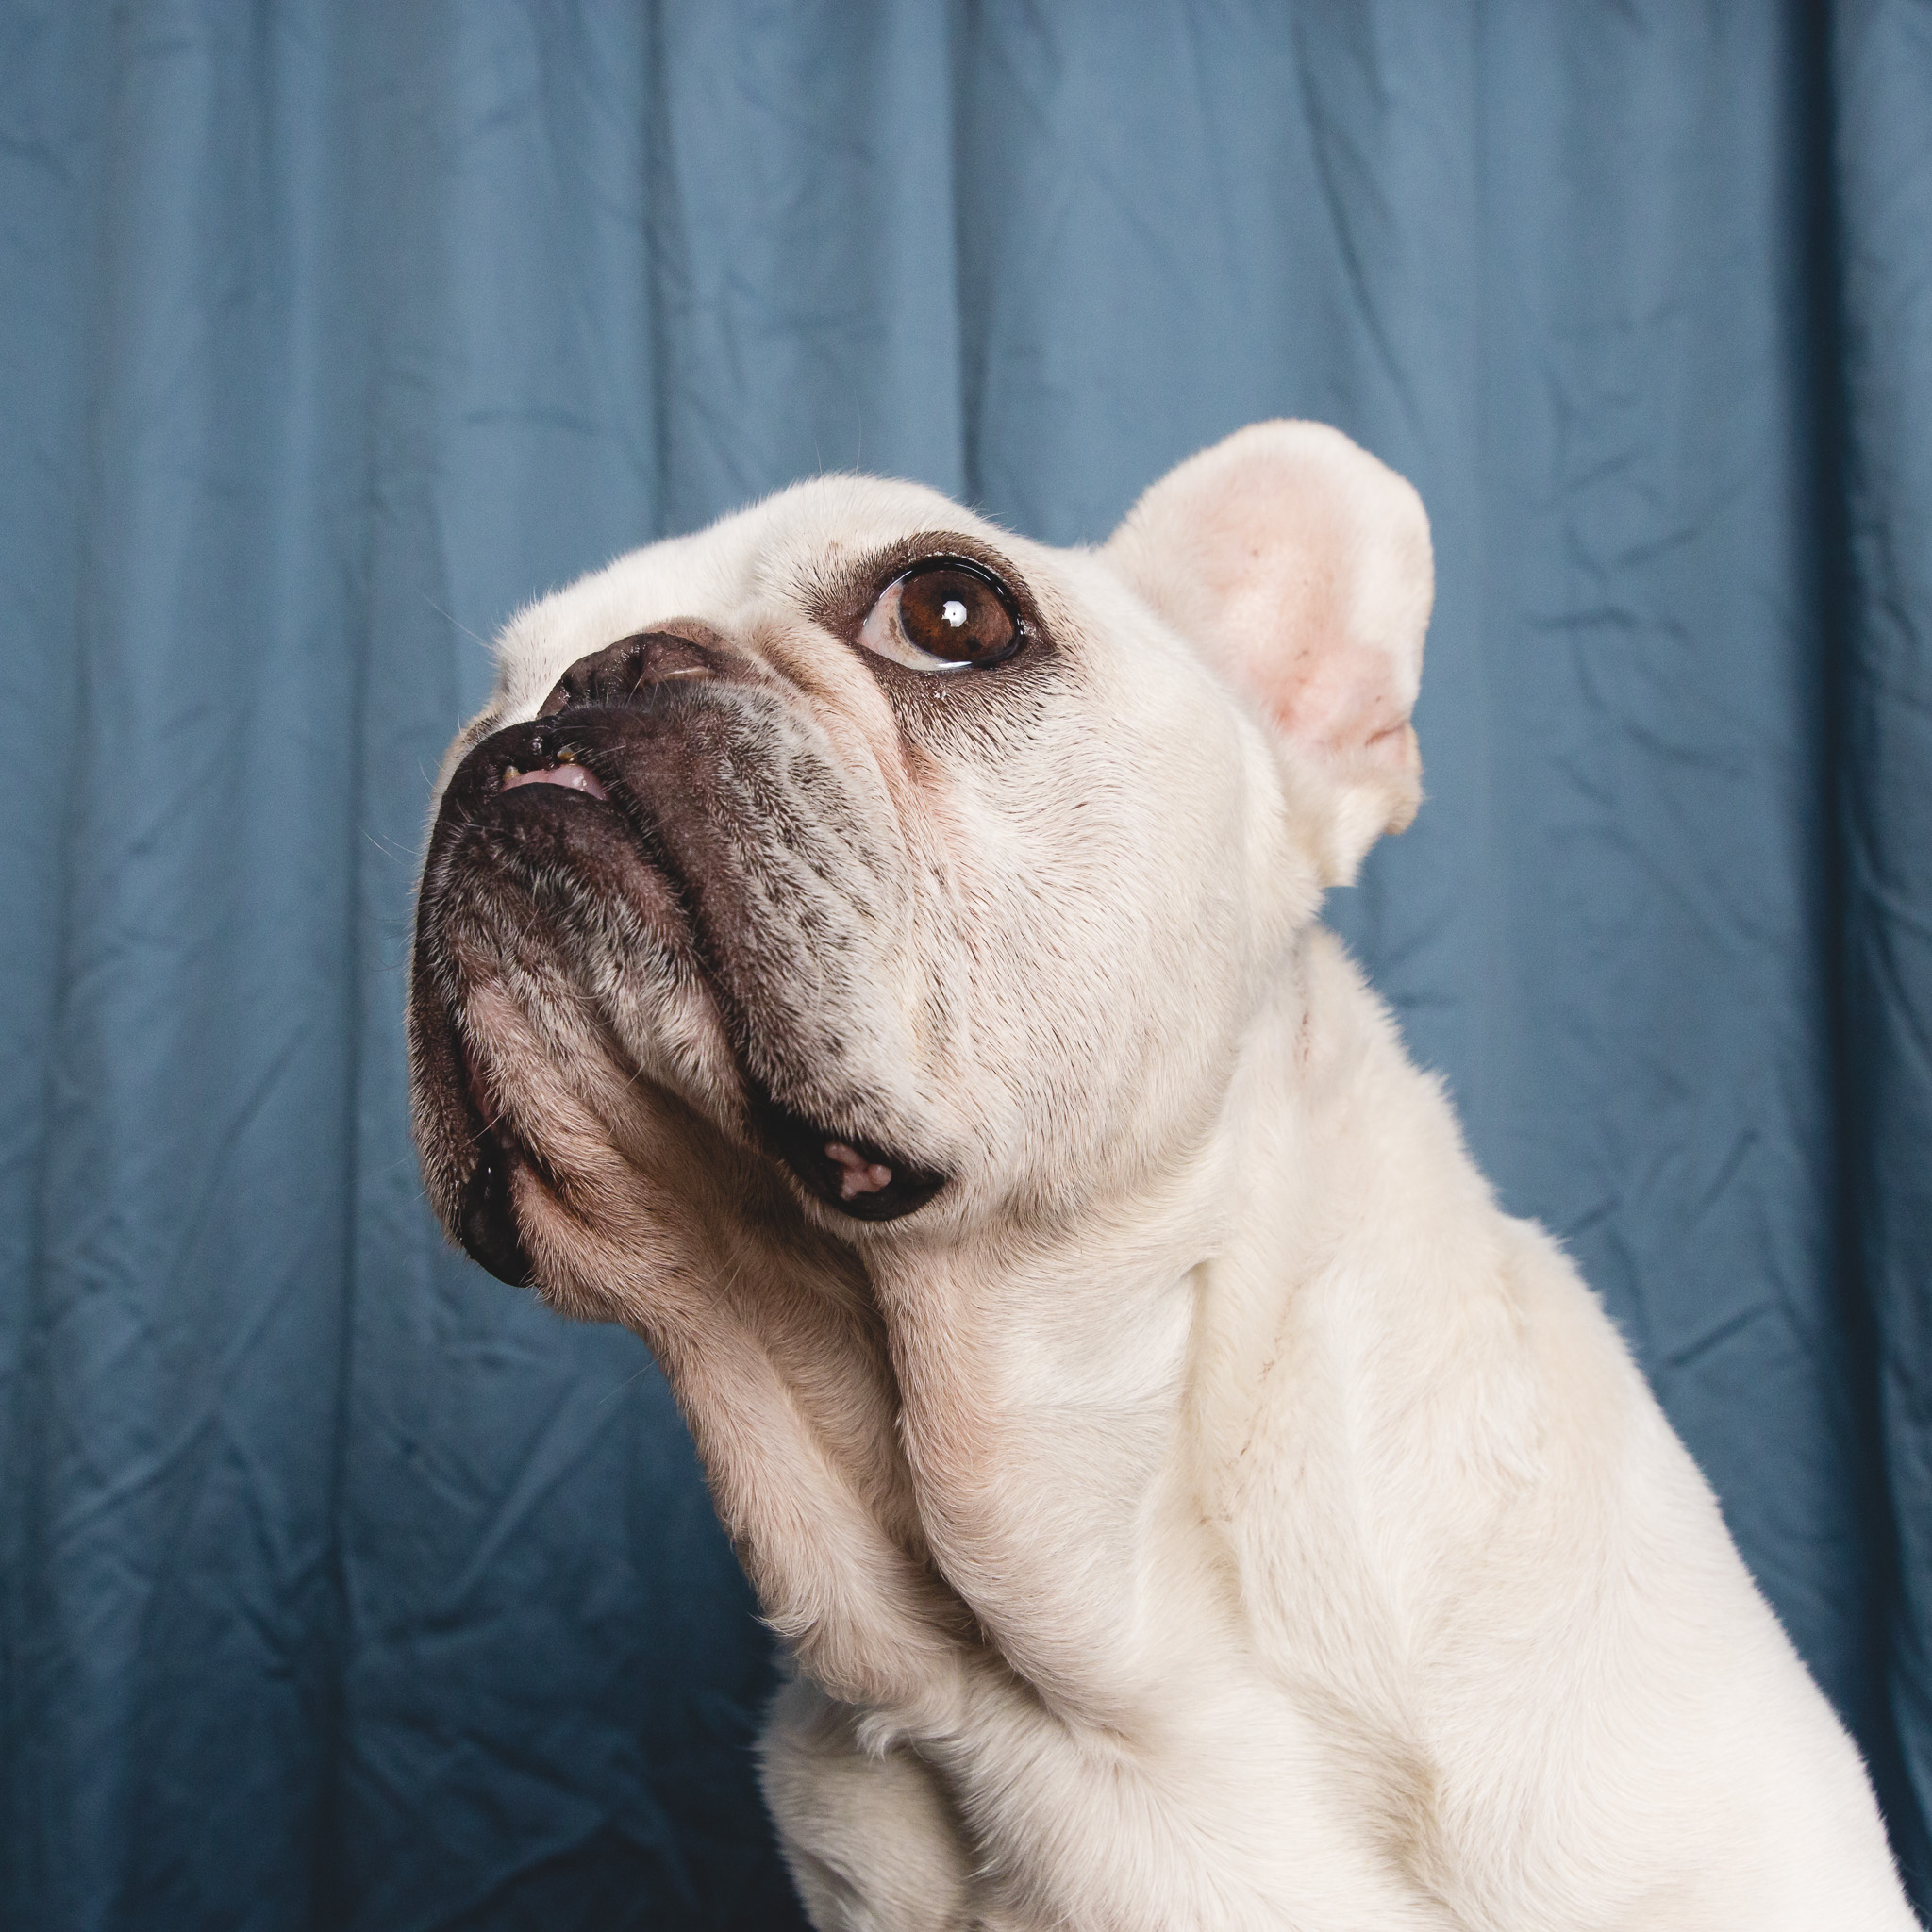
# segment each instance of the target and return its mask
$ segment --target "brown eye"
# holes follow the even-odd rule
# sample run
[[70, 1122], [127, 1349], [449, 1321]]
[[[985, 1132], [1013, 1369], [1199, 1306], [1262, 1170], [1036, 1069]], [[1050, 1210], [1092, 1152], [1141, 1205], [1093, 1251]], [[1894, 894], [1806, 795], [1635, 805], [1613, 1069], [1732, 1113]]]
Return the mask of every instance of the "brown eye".
[[866, 617], [858, 641], [875, 653], [913, 668], [933, 672], [960, 670], [995, 664], [1015, 651], [1021, 640], [1020, 625], [1001, 589], [984, 573], [949, 558], [921, 565], [889, 585]]

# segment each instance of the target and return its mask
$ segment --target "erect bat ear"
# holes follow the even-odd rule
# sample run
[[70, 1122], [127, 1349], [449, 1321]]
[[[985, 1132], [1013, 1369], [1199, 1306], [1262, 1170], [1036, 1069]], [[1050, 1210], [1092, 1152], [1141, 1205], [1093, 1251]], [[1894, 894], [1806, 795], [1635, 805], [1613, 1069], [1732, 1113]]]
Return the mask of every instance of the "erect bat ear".
[[1421, 757], [1410, 720], [1433, 597], [1433, 563], [1426, 514], [1409, 484], [1335, 428], [1306, 422], [1278, 421], [1251, 425], [1180, 465], [1146, 491], [1106, 548], [1134, 589], [1221, 671], [1259, 703], [1312, 779], [1318, 808], [1317, 861], [1327, 884], [1346, 883], [1377, 836], [1406, 828], [1421, 801]]

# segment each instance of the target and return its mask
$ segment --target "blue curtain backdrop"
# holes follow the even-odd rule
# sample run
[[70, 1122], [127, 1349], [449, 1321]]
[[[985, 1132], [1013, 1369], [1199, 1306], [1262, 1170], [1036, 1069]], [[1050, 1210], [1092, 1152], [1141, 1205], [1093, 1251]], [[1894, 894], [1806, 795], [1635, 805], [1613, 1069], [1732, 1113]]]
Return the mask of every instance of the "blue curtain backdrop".
[[1923, 1893], [1932, 1738], [1932, 10], [1913, 0], [1216, 4], [264, 4], [3, 0], [0, 38], [0, 736], [13, 761], [0, 841], [0, 1924], [27, 1928], [600, 1928], [791, 1924], [745, 1748], [770, 1666], [662, 1382], [627, 1334], [566, 1326], [443, 1249], [421, 1202], [406, 1130], [399, 1010], [410, 889], [430, 773], [489, 675], [485, 639], [521, 599], [808, 473], [852, 466], [925, 478], [1047, 540], [1096, 539], [1168, 464], [1257, 416], [1334, 420], [1417, 481], [1434, 517], [1441, 586], [1420, 717], [1431, 803], [1333, 910], [1458, 1101], [1507, 1201], [1562, 1233], [1638, 1349], [1768, 1594], [1867, 1752]]

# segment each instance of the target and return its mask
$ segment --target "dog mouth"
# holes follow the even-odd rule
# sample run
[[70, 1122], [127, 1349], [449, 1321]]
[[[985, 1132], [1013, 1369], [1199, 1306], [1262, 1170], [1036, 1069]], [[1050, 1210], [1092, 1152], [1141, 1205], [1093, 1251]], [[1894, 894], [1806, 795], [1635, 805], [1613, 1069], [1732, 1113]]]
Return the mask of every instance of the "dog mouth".
[[459, 1047], [466, 1098], [475, 1124], [470, 1140], [474, 1159], [456, 1204], [452, 1231], [467, 1253], [491, 1274], [513, 1287], [529, 1288], [535, 1286], [535, 1268], [525, 1246], [514, 1207], [515, 1175], [530, 1156], [508, 1127], [481, 1078], [474, 1052], [463, 1042]]
[[[722, 1020], [744, 1101], [741, 1130], [815, 1200], [841, 1218], [873, 1224], [895, 1221], [925, 1206], [949, 1178], [861, 1131], [841, 1107], [824, 1118], [781, 1101], [749, 1065], [746, 1026], [706, 943], [703, 896], [679, 874], [661, 815], [611, 719], [564, 714], [497, 733], [474, 749], [459, 767], [439, 817], [495, 861], [521, 850], [516, 910], [527, 920], [532, 879], [570, 874], [576, 889], [621, 896], [701, 981]], [[437, 1165], [447, 1178], [437, 1206], [453, 1237], [488, 1273], [514, 1286], [531, 1287], [535, 1274], [515, 1209], [520, 1173], [558, 1194], [541, 1158], [494, 1096], [446, 994], [437, 994], [438, 1014], [412, 1013], [412, 1027], [436, 1026], [444, 1050], [420, 1056], [419, 1077], [450, 1087], [436, 1117], [461, 1116], [468, 1146]], [[491, 893], [485, 867], [457, 847], [419, 911], [418, 973], [460, 998], [461, 971], [439, 930], [453, 874], [458, 874], [471, 919]]]
[[575, 755], [566, 747], [557, 751], [555, 763], [525, 771], [512, 765], [506, 766], [501, 776], [500, 789], [505, 791], [529, 785], [549, 785], [579, 792], [597, 801], [609, 802], [609, 792], [596, 775], [575, 760]]
[[925, 1168], [861, 1135], [831, 1129], [782, 1106], [763, 1092], [754, 1095], [753, 1114], [762, 1141], [810, 1194], [842, 1215], [864, 1222], [885, 1223], [908, 1215], [930, 1200], [945, 1183], [945, 1174]]

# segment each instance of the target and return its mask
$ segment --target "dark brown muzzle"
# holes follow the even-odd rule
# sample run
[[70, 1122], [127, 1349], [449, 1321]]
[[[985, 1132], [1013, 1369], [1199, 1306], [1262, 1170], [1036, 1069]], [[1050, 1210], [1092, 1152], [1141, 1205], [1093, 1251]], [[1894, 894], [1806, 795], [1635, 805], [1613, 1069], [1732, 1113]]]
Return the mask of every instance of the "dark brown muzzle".
[[613, 752], [675, 735], [685, 706], [665, 701], [710, 679], [749, 679], [754, 669], [706, 626], [636, 634], [579, 659], [558, 681], [535, 719], [492, 734], [469, 751], [447, 786], [429, 844], [417, 916], [408, 1019], [414, 1116], [428, 1192], [448, 1232], [489, 1273], [516, 1285], [530, 1286], [533, 1272], [512, 1211], [513, 1180], [520, 1166], [538, 1158], [505, 1126], [501, 1096], [489, 1092], [458, 1023], [480, 925], [534, 931], [544, 917], [542, 882], [569, 875], [590, 891], [621, 891], [679, 946], [691, 943], [690, 908], [658, 841], [624, 810], [639, 802], [628, 786], [615, 805], [597, 765], [609, 765]]
[[[750, 1054], [758, 994], [774, 971], [767, 937], [746, 911], [744, 857], [775, 835], [768, 811], [748, 802], [766, 790], [742, 781], [761, 768], [760, 736], [795, 718], [797, 698], [703, 625], [637, 634], [576, 660], [555, 685], [535, 718], [490, 735], [467, 754], [449, 781], [430, 840], [417, 915], [409, 1020], [415, 1116], [427, 1189], [447, 1230], [487, 1271], [525, 1286], [532, 1273], [512, 1208], [517, 1172], [526, 1162], [542, 1177], [541, 1155], [511, 1132], [462, 1032], [467, 994], [478, 976], [499, 971], [504, 949], [547, 952], [557, 974], [573, 979], [587, 908], [619, 900], [684, 974], [709, 992], [737, 1062], [746, 1106], [739, 1125], [828, 1206], [856, 1220], [893, 1220], [924, 1204], [946, 1178], [843, 1124], [780, 1103]], [[799, 808], [836, 808], [837, 788], [820, 788]]]

